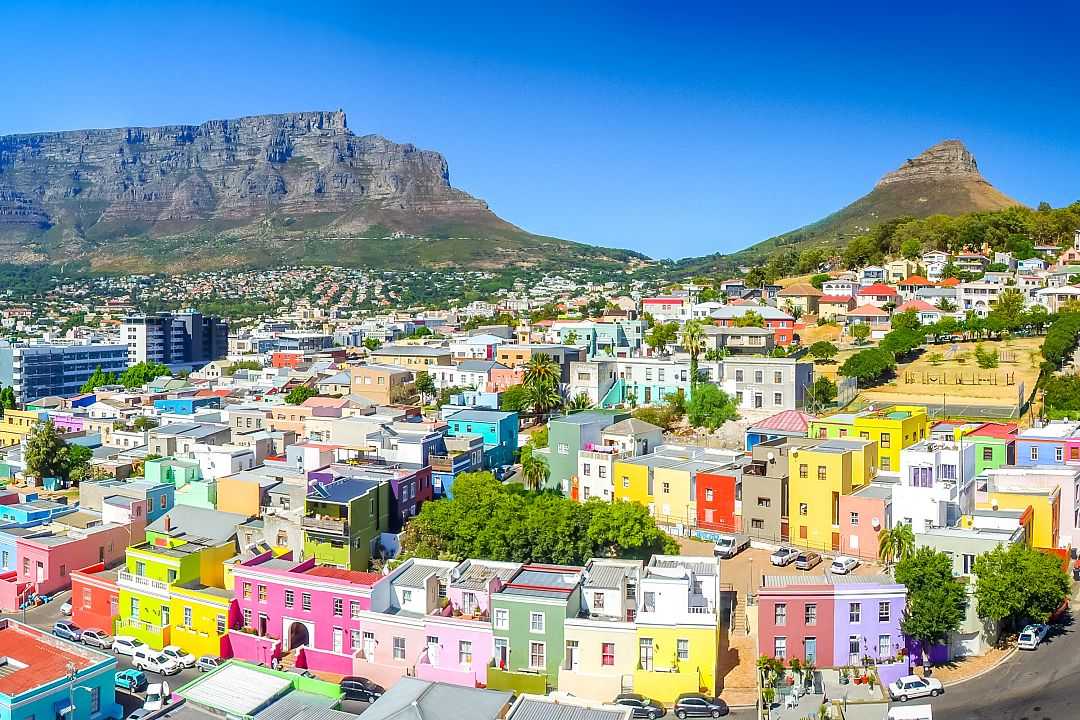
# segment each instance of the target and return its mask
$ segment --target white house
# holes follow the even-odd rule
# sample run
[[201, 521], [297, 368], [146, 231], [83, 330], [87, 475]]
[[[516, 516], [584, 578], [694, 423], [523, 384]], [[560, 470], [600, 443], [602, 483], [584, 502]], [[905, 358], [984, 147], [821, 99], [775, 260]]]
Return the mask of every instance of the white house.
[[950, 526], [956, 523], [961, 515], [971, 513], [975, 506], [974, 478], [975, 458], [975, 445], [970, 443], [924, 440], [901, 450], [900, 483], [893, 488], [893, 523], [908, 523], [917, 534], [932, 528]]

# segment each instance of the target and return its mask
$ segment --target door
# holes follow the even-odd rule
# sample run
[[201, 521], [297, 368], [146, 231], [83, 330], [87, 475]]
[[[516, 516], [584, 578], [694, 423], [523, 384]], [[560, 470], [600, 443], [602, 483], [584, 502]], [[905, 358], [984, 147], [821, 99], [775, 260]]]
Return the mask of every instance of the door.
[[42, 561], [36, 561], [36, 582], [40, 583], [44, 582], [45, 578], [44, 565]]
[[341, 654], [343, 650], [344, 632], [342, 628], [335, 628], [333, 630], [333, 652]]
[[652, 399], [652, 387], [645, 387], [644, 402], [647, 405], [651, 403]]
[[653, 640], [650, 638], [641, 638], [639, 646], [639, 662], [643, 671], [653, 671]]
[[566, 655], [565, 666], [567, 670], [578, 671], [579, 669], [579, 645], [577, 640], [568, 640], [566, 643]]
[[805, 647], [804, 658], [807, 663], [816, 665], [816, 638], [808, 637], [805, 641]]
[[162, 606], [161, 611], [161, 626], [164, 627], [170, 625], [170, 606]]
[[374, 633], [365, 631], [363, 635], [364, 658], [370, 661], [374, 660], [375, 654], [375, 640]]
[[496, 667], [506, 670], [508, 657], [508, 640], [504, 638], [494, 638], [494, 659]]
[[428, 658], [431, 665], [438, 666], [440, 657], [440, 647], [439, 638], [436, 636], [427, 636], [427, 642]]
[[831, 535], [831, 549], [834, 551], [840, 551], [840, 533], [834, 531]]
[[755, 408], [763, 408], [763, 396], [759, 393], [755, 393], [753, 403]]

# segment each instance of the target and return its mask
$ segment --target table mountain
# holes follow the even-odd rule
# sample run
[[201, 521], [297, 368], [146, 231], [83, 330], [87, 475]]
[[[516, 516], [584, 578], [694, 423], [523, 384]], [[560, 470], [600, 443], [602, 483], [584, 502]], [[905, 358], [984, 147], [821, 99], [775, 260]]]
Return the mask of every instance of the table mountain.
[[497, 217], [484, 202], [450, 185], [448, 165], [442, 155], [374, 135], [353, 135], [341, 110], [255, 116], [187, 125], [50, 132], [0, 137], [0, 255], [25, 263], [87, 259], [95, 268], [117, 270], [190, 269], [303, 262], [390, 266], [429, 266], [500, 267], [555, 262], [624, 263], [635, 255], [531, 234]]

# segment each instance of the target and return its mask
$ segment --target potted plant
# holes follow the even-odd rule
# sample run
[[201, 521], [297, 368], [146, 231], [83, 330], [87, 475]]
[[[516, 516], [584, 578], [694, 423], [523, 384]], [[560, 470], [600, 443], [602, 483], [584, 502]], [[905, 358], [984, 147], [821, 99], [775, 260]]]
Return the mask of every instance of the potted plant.
[[814, 673], [816, 669], [813, 663], [808, 661], [803, 664], [803, 683], [808, 687], [813, 683]]
[[839, 669], [839, 683], [842, 685], [848, 685], [850, 677], [848, 667], [844, 666]]
[[762, 689], [762, 702], [765, 708], [771, 708], [776, 696], [776, 690], [770, 686]]
[[872, 670], [867, 673], [867, 683], [871, 691], [874, 691], [877, 681], [876, 672]]

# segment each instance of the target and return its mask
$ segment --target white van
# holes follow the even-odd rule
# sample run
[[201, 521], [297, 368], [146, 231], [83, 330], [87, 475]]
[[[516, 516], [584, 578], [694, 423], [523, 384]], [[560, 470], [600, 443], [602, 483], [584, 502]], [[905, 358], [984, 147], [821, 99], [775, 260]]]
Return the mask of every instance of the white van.
[[913, 705], [895, 706], [890, 708], [887, 716], [887, 720], [933, 720], [933, 715], [932, 706], [928, 704], [922, 705]]
[[171, 675], [180, 672], [181, 667], [178, 662], [159, 651], [153, 649], [148, 646], [143, 646], [135, 651], [132, 657], [132, 664], [137, 669], [145, 671], [158, 673], [164, 675]]

